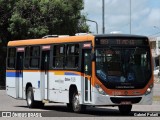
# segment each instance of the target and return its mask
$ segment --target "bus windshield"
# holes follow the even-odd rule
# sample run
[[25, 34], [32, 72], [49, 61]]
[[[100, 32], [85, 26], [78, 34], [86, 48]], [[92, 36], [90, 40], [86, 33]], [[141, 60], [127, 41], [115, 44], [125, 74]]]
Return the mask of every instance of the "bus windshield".
[[112, 47], [106, 48], [108, 47], [102, 48], [97, 48], [96, 51], [96, 74], [100, 81], [106, 85], [106, 87], [111, 88], [109, 89], [114, 88], [118, 89], [123, 88], [131, 89], [136, 88], [141, 88], [145, 86], [149, 80], [151, 76], [151, 67], [150, 54], [149, 47], [135, 47], [131, 46], [133, 47]]

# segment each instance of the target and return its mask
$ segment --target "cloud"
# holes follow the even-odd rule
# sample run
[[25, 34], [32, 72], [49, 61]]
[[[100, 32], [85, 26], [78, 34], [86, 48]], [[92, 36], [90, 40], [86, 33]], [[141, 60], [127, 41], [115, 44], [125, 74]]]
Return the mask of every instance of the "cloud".
[[[159, 26], [160, 28], [160, 1], [158, 0], [136, 0], [131, 0], [131, 5], [132, 31], [135, 34], [143, 34], [147, 35], [153, 33], [154, 31], [153, 27], [151, 30], [151, 27], [155, 26]], [[105, 22], [106, 32], [117, 30], [115, 31], [120, 30], [124, 33], [129, 33], [130, 21], [130, 0], [105, 0]], [[85, 4], [85, 8], [83, 12], [88, 13], [88, 19], [94, 20], [98, 22], [99, 28], [99, 33], [103, 32], [102, 31], [102, 0], [84, 0]], [[87, 22], [90, 24], [91, 31], [95, 32], [95, 25], [92, 23]]]
[[84, 0], [84, 4], [85, 2], [84, 7], [84, 12], [83, 10], [84, 13], [87, 12], [89, 16], [98, 16], [101, 11], [100, 10], [102, 6], [101, 4], [101, 0]]
[[146, 25], [151, 26], [159, 26], [160, 28], [160, 9], [151, 9], [149, 16], [148, 14], [145, 24], [146, 22]]

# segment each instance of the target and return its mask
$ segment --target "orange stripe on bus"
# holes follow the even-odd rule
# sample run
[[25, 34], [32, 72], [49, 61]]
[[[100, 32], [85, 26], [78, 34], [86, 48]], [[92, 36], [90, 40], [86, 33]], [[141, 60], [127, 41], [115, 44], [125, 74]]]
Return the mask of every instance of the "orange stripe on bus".
[[11, 41], [8, 43], [8, 46], [15, 46], [30, 45], [36, 45], [45, 44], [60, 43], [74, 42], [78, 43], [79, 42], [92, 41], [93, 43], [94, 37], [95, 36], [89, 35], [85, 36], [74, 36], [66, 37], [58, 38], [58, 37], [56, 38], [38, 39], [23, 40]]
[[[41, 70], [22, 70], [24, 72], [41, 72]], [[6, 70], [6, 72], [15, 72], [20, 71], [20, 70]]]

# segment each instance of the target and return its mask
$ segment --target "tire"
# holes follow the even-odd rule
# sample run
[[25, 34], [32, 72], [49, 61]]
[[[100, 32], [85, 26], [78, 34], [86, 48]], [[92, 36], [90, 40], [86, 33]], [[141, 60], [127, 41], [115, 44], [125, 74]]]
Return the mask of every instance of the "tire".
[[71, 103], [67, 103], [67, 109], [68, 107], [69, 111], [73, 111], [72, 108], [72, 104]]
[[41, 102], [43, 101], [36, 101], [34, 100], [34, 96], [32, 87], [29, 87], [27, 90], [26, 99], [28, 107], [30, 108], [43, 107], [44, 105], [45, 104]]
[[80, 112], [85, 111], [86, 107], [86, 106], [80, 104], [79, 97], [76, 91], [75, 93], [73, 93], [72, 99], [72, 103], [69, 105], [72, 109], [74, 112]]
[[124, 115], [128, 115], [131, 111], [132, 107], [132, 105], [120, 105], [119, 107], [118, 105], [120, 113]]

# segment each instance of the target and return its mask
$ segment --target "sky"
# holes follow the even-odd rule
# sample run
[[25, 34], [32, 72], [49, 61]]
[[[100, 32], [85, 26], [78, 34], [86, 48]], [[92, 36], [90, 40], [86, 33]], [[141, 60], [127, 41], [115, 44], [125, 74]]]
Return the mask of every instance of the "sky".
[[[130, 24], [131, 26], [131, 34], [144, 35], [152, 37], [160, 36], [160, 0], [104, 0], [105, 2], [105, 33], [109, 33], [115, 31], [119, 31], [122, 33], [126, 34], [130, 34]], [[87, 16], [87, 19], [95, 21], [98, 23], [98, 33], [101, 34], [102, 32], [102, 0], [84, 0], [84, 9], [81, 13]], [[96, 34], [96, 24], [93, 22], [87, 22], [87, 23], [90, 27], [91, 32]], [[130, 1], [131, 3], [131, 15], [130, 12]], [[130, 20], [130, 14], [131, 16], [131, 23]]]

